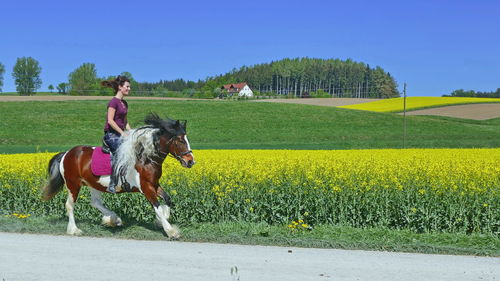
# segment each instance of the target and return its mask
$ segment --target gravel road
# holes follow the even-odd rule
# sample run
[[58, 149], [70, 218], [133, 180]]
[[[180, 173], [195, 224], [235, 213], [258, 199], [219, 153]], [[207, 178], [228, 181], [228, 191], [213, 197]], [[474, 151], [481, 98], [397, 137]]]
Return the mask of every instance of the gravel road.
[[456, 280], [500, 280], [500, 259], [484, 257], [431, 255], [399, 253], [282, 247], [272, 247], [162, 241], [145, 241], [79, 237], [0, 233], [0, 281], [29, 280], [154, 280], [298, 280], [416, 280]]

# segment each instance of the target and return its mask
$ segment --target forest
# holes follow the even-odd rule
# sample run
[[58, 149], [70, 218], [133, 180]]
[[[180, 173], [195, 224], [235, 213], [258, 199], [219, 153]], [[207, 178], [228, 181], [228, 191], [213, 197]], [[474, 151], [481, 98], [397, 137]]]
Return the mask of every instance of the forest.
[[224, 84], [243, 82], [247, 82], [253, 91], [264, 95], [271, 93], [298, 97], [305, 93], [314, 93], [318, 95], [337, 97], [376, 98], [400, 97], [395, 79], [380, 67], [371, 68], [369, 65], [351, 60], [302, 58], [287, 59], [247, 67], [243, 66], [239, 69], [234, 69], [228, 73], [214, 77], [208, 77], [203, 87], [205, 91], [219, 87]]

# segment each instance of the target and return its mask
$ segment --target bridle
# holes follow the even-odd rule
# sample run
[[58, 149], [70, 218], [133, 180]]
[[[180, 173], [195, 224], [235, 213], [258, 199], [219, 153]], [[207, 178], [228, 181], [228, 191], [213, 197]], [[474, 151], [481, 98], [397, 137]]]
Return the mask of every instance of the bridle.
[[[188, 150], [188, 151], [183, 152], [179, 154], [175, 153], [175, 150], [174, 152], [170, 152], [170, 156], [181, 162], [182, 161], [183, 161], [182, 157], [188, 154], [192, 153], [192, 150]], [[177, 137], [178, 136], [173, 136], [173, 137], [169, 139], [169, 140], [166, 144], [168, 147]], [[160, 150], [160, 153], [165, 154], [163, 155], [169, 156], [169, 153], [167, 152], [161, 152]]]

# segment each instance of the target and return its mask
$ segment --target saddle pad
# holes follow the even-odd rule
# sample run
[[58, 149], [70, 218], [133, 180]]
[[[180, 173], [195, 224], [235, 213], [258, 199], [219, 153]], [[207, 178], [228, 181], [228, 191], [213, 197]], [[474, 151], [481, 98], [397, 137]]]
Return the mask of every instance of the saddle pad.
[[91, 169], [93, 174], [97, 176], [110, 175], [111, 175], [112, 170], [111, 169], [111, 165], [110, 154], [106, 154], [102, 152], [102, 148], [100, 147], [95, 147], [95, 148], [92, 154], [91, 165]]

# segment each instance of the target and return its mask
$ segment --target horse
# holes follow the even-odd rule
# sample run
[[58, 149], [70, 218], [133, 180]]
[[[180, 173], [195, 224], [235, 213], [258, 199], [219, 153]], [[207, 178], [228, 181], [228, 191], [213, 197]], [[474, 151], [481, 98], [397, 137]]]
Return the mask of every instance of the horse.
[[[156, 113], [151, 113], [144, 119], [145, 125], [136, 129], [131, 130], [128, 135], [122, 137], [122, 143], [117, 150], [113, 159], [116, 159], [115, 170], [120, 172], [116, 193], [129, 192], [142, 192], [153, 208], [157, 218], [169, 238], [176, 239], [180, 237], [180, 231], [175, 225], [171, 225], [168, 221], [172, 204], [169, 195], [160, 187], [159, 180], [162, 175], [162, 164], [169, 154], [178, 160], [183, 167], [190, 168], [196, 163], [186, 133], [186, 121], [167, 119], [163, 120]], [[66, 232], [71, 235], [79, 235], [83, 233], [76, 225], [74, 215], [74, 208], [80, 190], [83, 185], [90, 187], [91, 199], [91, 205], [103, 214], [102, 223], [111, 226], [123, 226], [122, 220], [115, 213], [104, 206], [102, 200], [102, 192], [106, 192], [110, 181], [110, 175], [97, 176], [92, 173], [91, 166], [92, 154], [96, 147], [84, 146], [76, 146], [67, 151], [56, 154], [49, 162], [48, 169], [49, 177], [47, 183], [42, 189], [42, 199], [46, 201], [51, 199], [66, 186], [69, 192], [65, 205], [69, 220]], [[158, 197], [162, 198], [165, 204], [159, 202]]]

